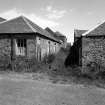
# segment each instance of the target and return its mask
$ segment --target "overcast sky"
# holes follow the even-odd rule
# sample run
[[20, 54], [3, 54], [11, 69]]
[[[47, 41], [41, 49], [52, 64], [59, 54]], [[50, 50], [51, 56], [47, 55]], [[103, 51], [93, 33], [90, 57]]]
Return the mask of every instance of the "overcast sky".
[[10, 19], [16, 17], [20, 15], [24, 15], [26, 16], [37, 24], [44, 28], [46, 27], [50, 27], [51, 29], [59, 31], [67, 36], [69, 42], [73, 42], [73, 33], [74, 29], [89, 29], [96, 25], [105, 20], [105, 0], [0, 0], [0, 16], [6, 18], [6, 19]]

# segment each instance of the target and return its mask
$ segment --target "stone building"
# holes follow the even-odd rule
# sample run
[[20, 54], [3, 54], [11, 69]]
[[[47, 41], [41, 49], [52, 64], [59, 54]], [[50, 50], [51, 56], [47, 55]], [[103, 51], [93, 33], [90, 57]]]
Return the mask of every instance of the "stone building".
[[31, 21], [27, 18], [23, 16], [22, 16], [9, 20], [5, 21], [0, 23], [0, 60], [4, 60], [3, 59], [10, 61], [15, 60], [20, 57], [29, 59], [33, 59], [34, 58], [38, 60], [39, 61], [43, 60], [44, 56], [46, 56], [53, 53], [57, 53], [59, 51], [60, 47], [60, 41], [55, 38], [48, 32], [37, 25]]
[[59, 32], [56, 32], [52, 31], [48, 26], [45, 30], [49, 32], [51, 34], [57, 39], [61, 42], [61, 47], [66, 48], [67, 46], [67, 40], [66, 36]]
[[[74, 33], [74, 43], [72, 47], [71, 46], [70, 54], [71, 52], [70, 57], [72, 59], [68, 59], [72, 62], [69, 62], [74, 65], [82, 66], [82, 68], [93, 67], [94, 65], [98, 66], [96, 67], [105, 68], [105, 22], [104, 22], [100, 24], [99, 24], [91, 29], [87, 31], [85, 30], [75, 30]], [[85, 70], [87, 69], [82, 69]]]
[[64, 48], [68, 47], [67, 46], [67, 40], [66, 36], [61, 33], [57, 31], [56, 33], [55, 31], [55, 34], [56, 38], [57, 38], [61, 41], [63, 49]]
[[98, 25], [94, 27], [90, 30], [83, 34], [82, 35], [82, 66], [85, 67], [89, 66], [96, 65], [100, 67], [105, 68], [105, 22], [104, 22], [100, 24], [98, 24]]

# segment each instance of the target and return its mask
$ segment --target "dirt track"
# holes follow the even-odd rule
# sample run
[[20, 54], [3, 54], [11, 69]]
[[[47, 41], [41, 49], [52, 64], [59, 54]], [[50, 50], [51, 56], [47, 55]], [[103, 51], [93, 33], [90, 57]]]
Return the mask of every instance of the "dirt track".
[[43, 81], [40, 81], [28, 79], [23, 79], [22, 76], [17, 76], [17, 78], [13, 78], [16, 76], [7, 76], [1, 75], [0, 78], [0, 105], [105, 105], [105, 90], [103, 89], [98, 88], [94, 87], [86, 87], [79, 85], [70, 85], [54, 84]]

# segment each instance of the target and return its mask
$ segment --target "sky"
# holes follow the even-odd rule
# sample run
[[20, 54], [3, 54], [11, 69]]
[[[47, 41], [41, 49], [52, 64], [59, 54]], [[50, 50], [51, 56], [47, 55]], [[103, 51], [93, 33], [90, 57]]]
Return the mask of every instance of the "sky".
[[43, 28], [49, 27], [50, 28], [54, 31], [58, 31], [67, 36], [67, 41], [73, 43], [74, 39], [73, 40], [74, 34], [74, 29], [84, 29], [88, 30], [95, 26], [96, 25], [104, 21], [105, 21], [105, 12], [104, 14], [105, 8], [105, 0], [0, 0], [0, 17], [2, 17], [6, 19], [11, 19], [19, 16], [22, 15], [26, 16], [28, 18]]

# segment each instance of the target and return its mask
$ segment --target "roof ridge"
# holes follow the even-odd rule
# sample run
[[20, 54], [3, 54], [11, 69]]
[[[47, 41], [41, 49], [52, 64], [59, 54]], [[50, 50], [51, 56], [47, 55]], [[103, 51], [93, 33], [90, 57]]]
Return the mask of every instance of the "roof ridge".
[[88, 34], [97, 28], [101, 25], [105, 23], [105, 21], [101, 22], [100, 24], [98, 24], [90, 29], [81, 35], [84, 36]]
[[26, 23], [31, 29], [32, 31], [36, 32], [32, 25], [29, 25], [31, 24], [27, 21], [26, 17], [22, 16], [22, 17]]
[[32, 27], [33, 29], [33, 31], [36, 32], [34, 28], [30, 23], [31, 23], [37, 27], [41, 32], [42, 30], [45, 31], [44, 29], [37, 24], [31, 20], [30, 20], [27, 18], [23, 16], [24, 18], [28, 23], [31, 29]]
[[[50, 35], [48, 36], [47, 37], [51, 36], [50, 37], [52, 40], [53, 38], [53, 36], [46, 30], [39, 26], [35, 23], [30, 20], [27, 20], [29, 19], [23, 16], [23, 18], [25, 21], [34, 32], [36, 32], [34, 28], [30, 23], [31, 21], [33, 25], [34, 23], [35, 27], [36, 25], [38, 29], [42, 32], [43, 29], [43, 33], [44, 31], [47, 35]], [[44, 33], [41, 35], [46, 35]], [[28, 23], [28, 21], [29, 21], [29, 22]]]

